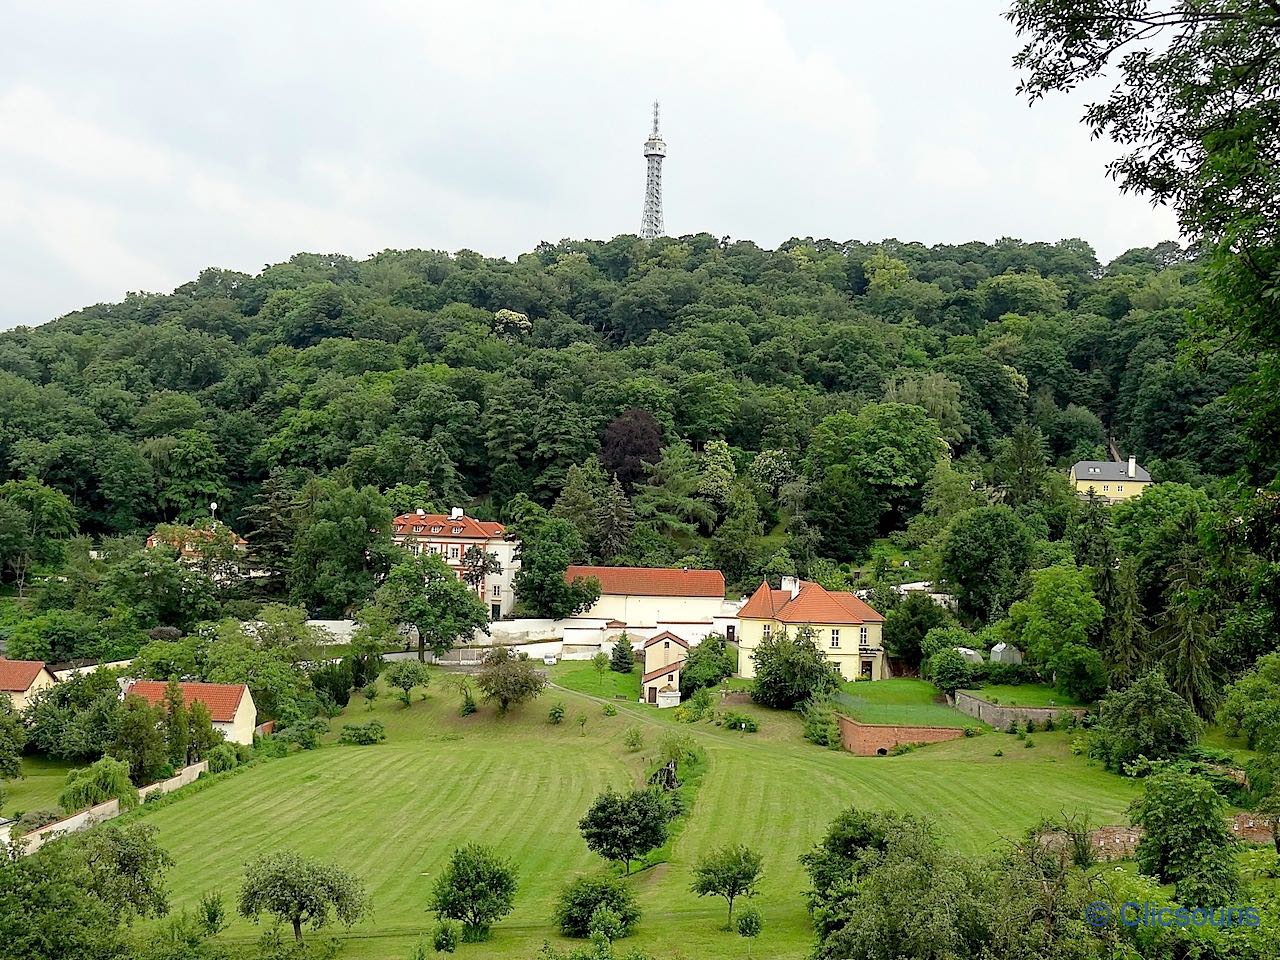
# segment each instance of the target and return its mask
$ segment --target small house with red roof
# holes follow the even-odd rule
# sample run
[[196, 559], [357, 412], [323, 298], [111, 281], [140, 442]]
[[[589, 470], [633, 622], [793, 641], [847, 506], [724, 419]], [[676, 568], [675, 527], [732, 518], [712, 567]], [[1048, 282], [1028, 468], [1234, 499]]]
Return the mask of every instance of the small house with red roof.
[[[226, 684], [195, 682], [181, 682], [180, 686], [184, 703], [200, 702], [208, 708], [214, 729], [222, 732], [228, 742], [252, 745], [257, 719], [256, 708], [249, 690], [245, 684]], [[153, 706], [163, 703], [168, 683], [163, 681], [139, 680], [126, 685], [122, 696], [137, 696]]]
[[813, 629], [817, 645], [829, 661], [835, 663], [846, 680], [880, 680], [889, 676], [882, 640], [883, 616], [851, 592], [827, 590], [819, 584], [783, 576], [780, 589], [774, 589], [766, 582], [762, 583], [738, 612], [739, 675], [750, 678], [755, 676], [754, 651], [764, 641], [785, 631], [792, 634], [806, 626]]
[[711, 624], [721, 615], [725, 602], [725, 578], [719, 570], [698, 570], [686, 568], [655, 568], [570, 565], [564, 577], [569, 582], [579, 578], [594, 578], [600, 583], [601, 593], [595, 604], [578, 616], [622, 623], [634, 628], [666, 623]]
[[54, 686], [57, 681], [42, 661], [11, 660], [0, 657], [0, 696], [7, 695], [14, 709], [20, 711], [25, 707], [32, 696], [41, 690]]
[[503, 524], [491, 521], [483, 521], [467, 516], [463, 508], [453, 507], [448, 515], [428, 513], [421, 509], [395, 517], [392, 522], [391, 541], [414, 555], [436, 554], [462, 579], [467, 550], [474, 548], [489, 554], [496, 560], [499, 568], [496, 572], [487, 572], [475, 588], [489, 611], [491, 620], [497, 620], [509, 615], [515, 603], [514, 584], [515, 573], [519, 570], [518, 541], [509, 536]]
[[662, 707], [672, 707], [680, 704], [680, 672], [687, 658], [690, 644], [671, 631], [663, 631], [647, 639], [643, 645], [644, 661], [644, 673], [642, 679], [642, 696], [647, 703]]

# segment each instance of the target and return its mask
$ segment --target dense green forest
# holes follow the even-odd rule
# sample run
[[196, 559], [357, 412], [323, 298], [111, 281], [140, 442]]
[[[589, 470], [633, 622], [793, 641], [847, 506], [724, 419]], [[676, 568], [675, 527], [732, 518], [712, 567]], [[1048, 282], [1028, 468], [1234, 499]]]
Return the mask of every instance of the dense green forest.
[[[179, 628], [278, 599], [327, 615], [352, 614], [370, 602], [394, 561], [386, 530], [394, 512], [456, 505], [509, 522], [525, 544], [520, 612], [567, 616], [585, 602], [560, 580], [567, 562], [717, 565], [735, 592], [795, 572], [832, 586], [869, 585], [886, 612], [897, 601], [881, 584], [926, 576], [943, 578], [958, 596], [963, 626], [997, 632], [958, 641], [989, 645], [1002, 637], [1033, 647], [1047, 627], [1018, 620], [1064, 593], [1091, 605], [1070, 612], [1081, 691], [1125, 678], [1170, 650], [1179, 575], [1206, 578], [1210, 554], [1221, 559], [1211, 615], [1239, 627], [1214, 632], [1215, 670], [1188, 678], [1181, 690], [1207, 713], [1220, 686], [1264, 649], [1258, 611], [1246, 606], [1248, 577], [1215, 545], [1216, 504], [1229, 502], [1248, 449], [1226, 394], [1251, 373], [1249, 360], [1221, 346], [1190, 361], [1179, 347], [1211, 300], [1197, 257], [1174, 242], [1128, 252], [1104, 267], [1083, 241], [935, 246], [796, 240], [775, 251], [701, 235], [647, 242], [631, 237], [543, 246], [511, 263], [464, 252], [389, 251], [364, 260], [303, 254], [254, 276], [211, 269], [170, 295], [139, 295], [0, 336], [0, 531], [11, 586], [44, 575], [44, 589], [6, 617], [11, 649], [34, 655], [133, 652], [154, 628]], [[157, 523], [201, 521], [213, 500], [270, 577], [239, 583], [136, 551]], [[1066, 482], [1069, 464], [1114, 453], [1136, 456], [1159, 482], [1140, 502], [1109, 510], [1081, 502]], [[888, 632], [894, 654], [919, 663], [921, 634], [946, 620]], [[1063, 654], [1056, 639], [1037, 658], [1045, 667]], [[89, 541], [103, 544], [96, 562], [86, 560]]]
[[653, 415], [664, 444], [683, 439], [699, 452], [710, 439], [725, 439], [741, 466], [760, 450], [779, 450], [799, 465], [822, 418], [889, 401], [923, 405], [957, 459], [987, 464], [1018, 423], [1039, 428], [1055, 463], [1101, 454], [1108, 434], [1162, 479], [1202, 480], [1233, 473], [1241, 463], [1239, 435], [1221, 395], [1249, 368], [1247, 360], [1221, 349], [1200, 370], [1178, 364], [1177, 346], [1202, 295], [1195, 260], [1173, 243], [1131, 251], [1103, 268], [1084, 241], [936, 246], [793, 241], [774, 251], [698, 235], [646, 243], [634, 237], [543, 246], [511, 263], [471, 253], [386, 252], [365, 260], [305, 254], [251, 276], [212, 268], [170, 295], [139, 295], [0, 336], [0, 480], [35, 477], [70, 497], [82, 532], [95, 536], [148, 530], [158, 521], [203, 517], [212, 498], [223, 504], [222, 516], [239, 529], [270, 472], [344, 474], [355, 485], [418, 485], [413, 496], [434, 502], [485, 499], [496, 512], [519, 491], [549, 506], [571, 467], [599, 454], [610, 425], [632, 408]]

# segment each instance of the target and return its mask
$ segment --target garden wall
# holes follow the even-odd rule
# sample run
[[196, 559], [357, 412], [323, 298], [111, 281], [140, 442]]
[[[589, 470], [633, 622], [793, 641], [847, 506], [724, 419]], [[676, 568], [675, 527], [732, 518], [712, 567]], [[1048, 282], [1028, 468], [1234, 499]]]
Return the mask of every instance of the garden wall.
[[[33, 853], [45, 843], [61, 835], [85, 830], [99, 823], [119, 816], [121, 812], [118, 800], [111, 800], [26, 834], [22, 838], [23, 852], [27, 854]], [[152, 794], [167, 794], [193, 782], [209, 768], [206, 760], [186, 767], [172, 778], [145, 786], [138, 790], [140, 801]]]
[[999, 731], [1006, 731], [1016, 723], [1024, 723], [1029, 720], [1041, 727], [1050, 717], [1056, 721], [1065, 715], [1070, 714], [1081, 717], [1087, 712], [1086, 708], [1052, 707], [1028, 707], [1006, 706], [993, 704], [970, 692], [956, 691], [954, 699], [956, 708], [967, 715], [984, 722]]
[[837, 715], [840, 727], [842, 745], [845, 750], [860, 756], [873, 756], [888, 754], [894, 747], [905, 744], [928, 744], [960, 738], [964, 735], [963, 729], [942, 727], [870, 724], [861, 723], [843, 715]]

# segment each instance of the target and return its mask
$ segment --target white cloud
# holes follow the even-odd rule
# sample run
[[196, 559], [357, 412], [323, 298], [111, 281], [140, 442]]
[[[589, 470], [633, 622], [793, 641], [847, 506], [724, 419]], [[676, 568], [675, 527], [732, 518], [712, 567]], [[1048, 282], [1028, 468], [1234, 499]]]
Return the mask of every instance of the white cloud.
[[33, 322], [134, 289], [171, 289], [209, 264], [251, 270], [304, 249], [365, 255], [386, 247], [462, 248], [512, 256], [545, 239], [610, 236], [639, 227], [649, 102], [662, 98], [667, 226], [675, 234], [703, 229], [772, 245], [795, 235], [950, 242], [1010, 235], [1051, 240], [1079, 234], [1095, 244], [1104, 258], [1173, 235], [1172, 218], [1118, 192], [1101, 174], [1108, 146], [1089, 143], [1075, 102], [1052, 102], [1030, 110], [1014, 96], [1013, 39], [993, 0], [988, 11], [947, 3], [876, 5], [824, 0], [666, 0], [637, 4], [552, 0], [540, 4], [390, 0], [365, 5], [291, 0], [265, 5], [239, 0], [200, 8], [137, 0], [118, 4], [26, 5], [10, 13], [10, 34], [23, 37], [0, 68], [0, 243], [9, 255], [0, 259], [0, 326]]

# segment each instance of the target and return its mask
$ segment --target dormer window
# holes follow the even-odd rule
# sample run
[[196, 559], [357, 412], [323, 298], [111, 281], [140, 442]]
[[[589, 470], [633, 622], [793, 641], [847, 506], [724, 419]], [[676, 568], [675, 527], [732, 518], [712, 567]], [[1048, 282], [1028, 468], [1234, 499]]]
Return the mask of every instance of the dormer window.
[[432, 533], [439, 533], [442, 531], [442, 527], [439, 525], [434, 525], [430, 528]]
[[461, 526], [453, 526], [450, 531], [454, 534], [458, 534], [462, 533], [463, 529]]
[[422, 525], [414, 525], [412, 529], [415, 533], [420, 532], [424, 529]]

